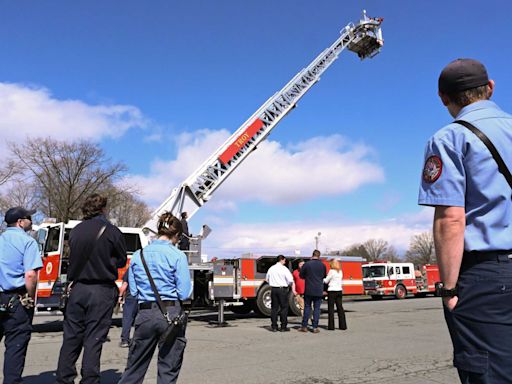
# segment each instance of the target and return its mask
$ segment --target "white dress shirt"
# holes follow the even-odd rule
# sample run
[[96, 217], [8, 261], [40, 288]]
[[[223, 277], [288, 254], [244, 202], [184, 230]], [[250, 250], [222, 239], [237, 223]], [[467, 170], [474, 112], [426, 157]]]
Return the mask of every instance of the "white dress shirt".
[[286, 287], [290, 286], [293, 282], [293, 277], [289, 269], [279, 262], [278, 262], [271, 267], [270, 267], [266, 275], [266, 279], [271, 287]]
[[343, 274], [341, 270], [339, 271], [332, 269], [331, 268], [327, 276], [324, 280], [325, 283], [328, 284], [328, 291], [342, 291], [342, 288]]

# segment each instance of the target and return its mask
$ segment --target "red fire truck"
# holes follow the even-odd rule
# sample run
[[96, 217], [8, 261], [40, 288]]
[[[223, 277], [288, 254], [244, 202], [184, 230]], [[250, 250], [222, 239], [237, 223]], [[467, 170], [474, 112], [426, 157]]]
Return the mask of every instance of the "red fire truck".
[[436, 284], [440, 282], [439, 271], [437, 265], [424, 265], [415, 270], [413, 263], [402, 263], [376, 262], [363, 265], [363, 284], [365, 293], [375, 299], [381, 299], [385, 296], [394, 296], [399, 299], [404, 299], [409, 293], [413, 294], [417, 297], [422, 297], [429, 293], [435, 294]]
[[[187, 212], [189, 219], [209, 200], [217, 189], [248, 156], [263, 142], [282, 119], [297, 106], [298, 102], [312, 87], [345, 49], [356, 53], [360, 59], [371, 58], [378, 54], [383, 44], [381, 29], [382, 18], [368, 18], [365, 12], [362, 19], [356, 24], [350, 23], [341, 30], [341, 35], [306, 67], [300, 71], [279, 91], [272, 96], [251, 116], [202, 164], [193, 173], [171, 192], [168, 198], [152, 213], [151, 218], [141, 229], [121, 228], [129, 244], [129, 253], [148, 243], [147, 237], [153, 236], [159, 216], [164, 212], [168, 211], [179, 217], [182, 212]], [[238, 304], [240, 312], [254, 309], [267, 314], [270, 307], [270, 296], [266, 293], [269, 288], [262, 282], [270, 263], [274, 261], [273, 257], [225, 259], [220, 259], [211, 263], [204, 262], [201, 256], [201, 241], [206, 238], [210, 230], [204, 225], [201, 234], [190, 239], [190, 249], [187, 253], [193, 285], [193, 297], [195, 301], [207, 305], [218, 304], [220, 312], [225, 304]], [[38, 234], [38, 241], [43, 249], [44, 265], [39, 277], [40, 281], [37, 294], [37, 309], [51, 309], [57, 306], [62, 285], [66, 280], [67, 263], [66, 240], [70, 230], [74, 225], [61, 223], [42, 227]], [[345, 292], [362, 292], [360, 261], [344, 260]]]
[[[213, 262], [213, 279], [212, 284], [213, 290], [212, 297], [219, 299], [224, 299], [232, 302], [231, 310], [236, 313], [248, 313], [252, 310], [265, 316], [270, 316], [271, 306], [271, 287], [264, 281], [267, 271], [276, 261], [276, 256], [263, 256], [258, 258], [224, 259]], [[329, 270], [329, 261], [334, 258], [342, 261], [343, 281], [343, 293], [349, 295], [360, 295], [364, 293], [362, 275], [362, 265], [365, 260], [360, 257], [336, 256], [338, 257], [322, 257], [321, 259]], [[291, 292], [289, 296], [290, 311], [299, 317], [301, 312]], [[287, 257], [290, 271], [297, 269], [299, 259], [295, 257]], [[310, 258], [301, 258], [307, 262]]]

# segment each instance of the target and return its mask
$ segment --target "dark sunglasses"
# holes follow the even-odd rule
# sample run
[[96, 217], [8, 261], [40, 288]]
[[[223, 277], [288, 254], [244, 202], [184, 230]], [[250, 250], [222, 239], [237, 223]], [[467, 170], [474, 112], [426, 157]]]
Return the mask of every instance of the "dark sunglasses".
[[32, 219], [31, 216], [26, 216], [28, 217], [24, 217], [20, 219], [26, 219], [31, 221], [32, 223]]

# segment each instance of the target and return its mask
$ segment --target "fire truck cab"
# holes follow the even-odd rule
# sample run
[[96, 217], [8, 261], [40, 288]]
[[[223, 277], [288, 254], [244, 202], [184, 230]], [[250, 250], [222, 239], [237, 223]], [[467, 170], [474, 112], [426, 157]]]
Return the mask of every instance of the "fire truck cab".
[[363, 283], [365, 294], [369, 295], [374, 299], [381, 299], [385, 296], [394, 296], [398, 299], [404, 299], [410, 293], [418, 297], [424, 296], [428, 293], [435, 293], [435, 286], [440, 281], [438, 268], [437, 265], [424, 265], [415, 270], [413, 263], [374, 262], [362, 266], [363, 272]]
[[[67, 272], [69, 256], [69, 250], [68, 241], [70, 232], [80, 221], [71, 220], [67, 223], [44, 223], [37, 227], [37, 239], [42, 248], [43, 266], [39, 273], [39, 278], [36, 293], [36, 309], [39, 311], [50, 311], [58, 309], [63, 286], [67, 281]], [[128, 259], [138, 249], [148, 244], [147, 238], [140, 228], [119, 227], [126, 241]], [[122, 277], [129, 263], [129, 260], [124, 268], [119, 269], [119, 276], [116, 283], [120, 286], [122, 282]]]

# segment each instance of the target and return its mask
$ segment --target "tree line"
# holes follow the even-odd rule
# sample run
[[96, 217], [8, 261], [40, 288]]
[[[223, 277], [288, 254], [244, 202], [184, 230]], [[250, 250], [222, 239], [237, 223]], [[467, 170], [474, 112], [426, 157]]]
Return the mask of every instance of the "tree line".
[[18, 206], [37, 209], [39, 213], [48, 218], [55, 218], [57, 222], [82, 219], [80, 208], [85, 198], [93, 193], [105, 194], [108, 198], [109, 218], [118, 226], [140, 227], [150, 218], [149, 207], [138, 197], [138, 192], [133, 186], [123, 185], [122, 179], [128, 167], [123, 163], [111, 161], [98, 144], [90, 141], [78, 140], [70, 142], [57, 140], [50, 138], [28, 138], [21, 144], [9, 143], [8, 158], [0, 168], [0, 185], [3, 191], [0, 195], [0, 210], [3, 214], [9, 207]]
[[395, 248], [386, 241], [382, 239], [370, 239], [363, 243], [356, 243], [338, 251], [330, 252], [329, 255], [358, 256], [365, 258], [369, 262], [381, 261], [400, 262], [410, 262], [416, 265], [431, 264], [436, 264], [436, 260], [433, 236], [431, 232], [424, 232], [412, 237], [408, 249], [402, 258], [398, 254]]

